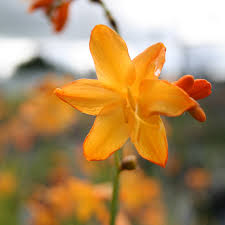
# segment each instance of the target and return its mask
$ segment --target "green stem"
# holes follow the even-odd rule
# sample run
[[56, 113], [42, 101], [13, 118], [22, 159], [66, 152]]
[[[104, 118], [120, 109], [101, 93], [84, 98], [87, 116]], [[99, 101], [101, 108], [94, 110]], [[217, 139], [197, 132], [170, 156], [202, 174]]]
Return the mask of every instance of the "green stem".
[[119, 31], [117, 23], [115, 19], [108, 8], [107, 7], [103, 1], [104, 0], [91, 0], [89, 1], [94, 2], [100, 4], [100, 5], [103, 9], [105, 13], [105, 15], [108, 21], [113, 28], [118, 34], [119, 32]]
[[115, 162], [115, 168], [113, 184], [113, 192], [111, 204], [111, 214], [110, 225], [115, 225], [116, 218], [119, 206], [119, 198], [118, 200], [119, 192], [119, 183], [120, 165], [120, 155], [122, 150], [121, 150], [114, 152]]

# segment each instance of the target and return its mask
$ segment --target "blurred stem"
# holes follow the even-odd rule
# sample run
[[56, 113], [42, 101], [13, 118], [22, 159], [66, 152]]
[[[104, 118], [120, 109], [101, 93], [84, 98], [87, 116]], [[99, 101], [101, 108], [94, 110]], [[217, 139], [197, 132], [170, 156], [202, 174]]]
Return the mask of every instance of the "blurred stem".
[[119, 33], [119, 31], [117, 23], [115, 19], [112, 15], [110, 11], [102, 0], [91, 0], [89, 1], [94, 2], [100, 4], [100, 5], [103, 9], [105, 13], [106, 17], [110, 24], [117, 33]]
[[121, 170], [120, 169], [120, 162], [121, 154], [122, 150], [121, 150], [114, 152], [115, 168], [113, 182], [113, 192], [111, 204], [111, 214], [110, 225], [115, 225], [116, 218], [119, 206], [119, 175]]

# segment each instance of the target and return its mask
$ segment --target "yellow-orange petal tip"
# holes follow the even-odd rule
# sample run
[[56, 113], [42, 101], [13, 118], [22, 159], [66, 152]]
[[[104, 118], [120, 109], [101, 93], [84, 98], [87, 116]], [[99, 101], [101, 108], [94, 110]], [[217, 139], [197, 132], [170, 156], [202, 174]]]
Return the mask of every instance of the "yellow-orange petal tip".
[[57, 88], [54, 90], [54, 94], [58, 96], [58, 95], [62, 95], [63, 94], [63, 90], [61, 88]]
[[165, 168], [168, 160], [168, 154], [167, 157], [165, 161], [160, 164], [159, 165], [163, 168]]

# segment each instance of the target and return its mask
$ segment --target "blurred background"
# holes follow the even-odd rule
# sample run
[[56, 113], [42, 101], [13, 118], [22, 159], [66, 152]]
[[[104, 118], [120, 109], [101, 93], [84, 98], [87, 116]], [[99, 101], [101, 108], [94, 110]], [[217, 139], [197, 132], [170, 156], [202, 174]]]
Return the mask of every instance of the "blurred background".
[[[112, 166], [112, 157], [103, 162], [87, 162], [82, 153], [82, 143], [92, 124], [94, 118], [81, 114], [57, 99], [52, 94], [53, 89], [80, 77], [95, 77], [94, 65], [89, 50], [89, 40], [90, 32], [96, 24], [109, 24], [102, 7], [93, 1], [83, 0], [75, 0], [71, 3], [68, 21], [64, 30], [56, 34], [42, 10], [38, 10], [31, 14], [27, 11], [33, 1], [25, 0], [0, 1], [0, 208], [0, 225], [58, 225], [107, 224], [109, 213], [109, 203], [111, 190]], [[166, 61], [160, 78], [173, 81], [185, 74], [191, 74], [198, 78], [208, 79], [212, 84], [212, 95], [200, 102], [207, 115], [207, 121], [203, 123], [196, 122], [188, 113], [174, 119], [165, 118], [169, 145], [169, 157], [167, 167], [163, 169], [137, 156], [139, 167], [136, 172], [123, 172], [121, 179], [121, 207], [116, 225], [220, 225], [225, 224], [225, 135], [225, 62], [225, 22], [224, 5], [222, 1], [196, 0], [183, 1], [173, 0], [168, 1], [162, 0], [155, 1], [105, 0], [104, 2], [117, 23], [121, 35], [127, 43], [131, 59], [155, 42], [163, 42], [167, 48]], [[129, 142], [124, 148], [123, 155], [137, 153]]]

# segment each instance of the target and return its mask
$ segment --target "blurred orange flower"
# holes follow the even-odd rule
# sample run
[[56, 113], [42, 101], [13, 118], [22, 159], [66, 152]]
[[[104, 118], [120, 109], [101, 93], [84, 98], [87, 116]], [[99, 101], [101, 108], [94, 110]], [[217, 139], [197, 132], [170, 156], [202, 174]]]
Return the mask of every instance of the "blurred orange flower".
[[[143, 212], [140, 217], [139, 220], [143, 225], [166, 225], [167, 223], [167, 218], [166, 211], [165, 207], [163, 203], [159, 201], [157, 201], [149, 207], [143, 210]], [[141, 218], [143, 219], [140, 219]]]
[[206, 189], [210, 186], [211, 182], [211, 177], [210, 173], [206, 170], [202, 168], [192, 168], [186, 173], [185, 178], [186, 185], [190, 188], [194, 190], [199, 191]]
[[55, 167], [51, 168], [49, 173], [48, 178], [50, 184], [58, 184], [62, 183], [68, 179], [71, 176], [72, 172], [70, 167], [69, 166], [69, 162], [68, 157], [64, 151], [57, 151], [53, 153], [52, 159], [54, 162]]
[[66, 190], [70, 192], [69, 193], [72, 199], [74, 199], [77, 204], [76, 203], [75, 211], [79, 219], [84, 222], [89, 220], [94, 214], [98, 220], [103, 224], [108, 224], [109, 216], [108, 212], [106, 208], [101, 199], [99, 199], [99, 195], [96, 194], [94, 187], [90, 184], [77, 179], [70, 179], [68, 182]]
[[131, 223], [128, 218], [126, 214], [122, 211], [120, 210], [117, 216], [116, 223], [116, 225], [131, 225]]
[[158, 165], [165, 167], [167, 161], [168, 151], [167, 141], [165, 129], [162, 121], [159, 115], [174, 116], [179, 116], [185, 111], [195, 106], [196, 102], [185, 92], [180, 88], [166, 81], [159, 80], [158, 77], [165, 61], [165, 46], [161, 43], [156, 44], [148, 48], [133, 60], [129, 56], [127, 47], [123, 39], [115, 32], [106, 26], [102, 25], [97, 25], [92, 32], [90, 40], [90, 50], [95, 64], [98, 80], [86, 79], [81, 79], [55, 90], [55, 94], [64, 101], [84, 113], [97, 116], [94, 124], [84, 143], [84, 154], [88, 160], [103, 160], [107, 158], [114, 152], [118, 150], [127, 140], [130, 137], [140, 155], [144, 158]]
[[12, 146], [17, 150], [23, 152], [29, 151], [32, 146], [33, 146], [34, 140], [34, 133], [30, 126], [23, 121], [20, 117], [21, 116], [15, 115], [17, 116], [14, 116], [4, 123], [0, 125], [0, 154], [4, 154], [5, 150], [9, 149], [10, 146]]
[[31, 215], [30, 218], [30, 224], [35, 225], [58, 225], [57, 219], [55, 217], [52, 213], [49, 207], [36, 201], [31, 201], [29, 204], [29, 210]]
[[[52, 215], [55, 220], [59, 221], [68, 218], [75, 215], [77, 219], [81, 222], [85, 223], [89, 220], [94, 216], [97, 218], [100, 223], [104, 225], [108, 225], [109, 215], [107, 209], [99, 192], [101, 190], [96, 191], [95, 186], [92, 185], [86, 182], [73, 177], [68, 177], [64, 182], [53, 186], [48, 188], [43, 189], [35, 194], [30, 202], [32, 207], [34, 203], [41, 203], [45, 205], [49, 211], [48, 215]], [[46, 214], [41, 216], [45, 219]]]
[[42, 83], [37, 87], [33, 93], [31, 93], [31, 98], [21, 106], [21, 111], [20, 109], [21, 116], [26, 122], [30, 124], [37, 133], [45, 135], [54, 135], [59, 133], [63, 131], [74, 123], [76, 118], [73, 110], [69, 107], [62, 103], [57, 100], [56, 96], [52, 94], [52, 92], [56, 86], [60, 83], [64, 82], [64, 80], [58, 81], [56, 77], [48, 77], [42, 81]]
[[[66, 178], [63, 182], [45, 188], [41, 187], [38, 187], [36, 192], [33, 194], [28, 206], [33, 214], [32, 218], [38, 222], [33, 224], [38, 225], [42, 225], [41, 221], [51, 221], [47, 223], [47, 225], [52, 223], [59, 222], [57, 224], [73, 216], [83, 224], [87, 224], [94, 216], [100, 224], [108, 225], [109, 221], [109, 213], [105, 203], [111, 200], [112, 194], [112, 185], [109, 183], [92, 184], [88, 182], [72, 176]], [[149, 214], [152, 213], [152, 221], [159, 221], [158, 214], [164, 216], [161, 190], [161, 185], [155, 178], [146, 176], [142, 171], [138, 170], [134, 172], [126, 171], [121, 172], [121, 190], [120, 194], [121, 206], [119, 214], [116, 223], [118, 225], [131, 225], [128, 215], [132, 218], [136, 217], [135, 220], [140, 216], [145, 215], [146, 217], [147, 211], [144, 209], [148, 209]], [[163, 216], [160, 221], [164, 220]], [[141, 224], [145, 224], [142, 220]]]
[[42, 9], [43, 10], [50, 20], [53, 26], [55, 32], [59, 32], [62, 31], [66, 24], [68, 19], [69, 11], [69, 7], [72, 0], [58, 0], [60, 1], [52, 0], [32, 0], [32, 3], [29, 9], [30, 12], [32, 12], [38, 9]]
[[[173, 83], [178, 86], [184, 90], [189, 96], [196, 100], [202, 99], [207, 97], [211, 94], [212, 90], [211, 92], [212, 86], [211, 88], [211, 83], [204, 79], [193, 79], [195, 78], [191, 75], [186, 75], [182, 77], [177, 81]], [[196, 105], [188, 110], [191, 115], [197, 120], [201, 122], [203, 122], [206, 120], [206, 116], [203, 109], [201, 108], [199, 104], [196, 104]]]
[[9, 139], [10, 143], [15, 147], [15, 149], [20, 151], [23, 152], [29, 151], [32, 147], [34, 143], [34, 139], [35, 135], [33, 129], [19, 116], [15, 116], [15, 117], [11, 119], [8, 123], [8, 127], [7, 127]]
[[161, 187], [159, 182], [155, 179], [151, 177], [145, 176], [141, 171], [137, 170], [135, 172], [123, 171], [121, 174], [121, 193], [120, 197], [123, 204], [125, 208], [132, 212], [134, 212], [143, 207], [148, 205], [155, 200], [160, 198], [161, 194]]
[[1, 171], [0, 174], [0, 194], [1, 196], [10, 194], [15, 192], [17, 187], [17, 180], [15, 176], [15, 175], [8, 171]]

